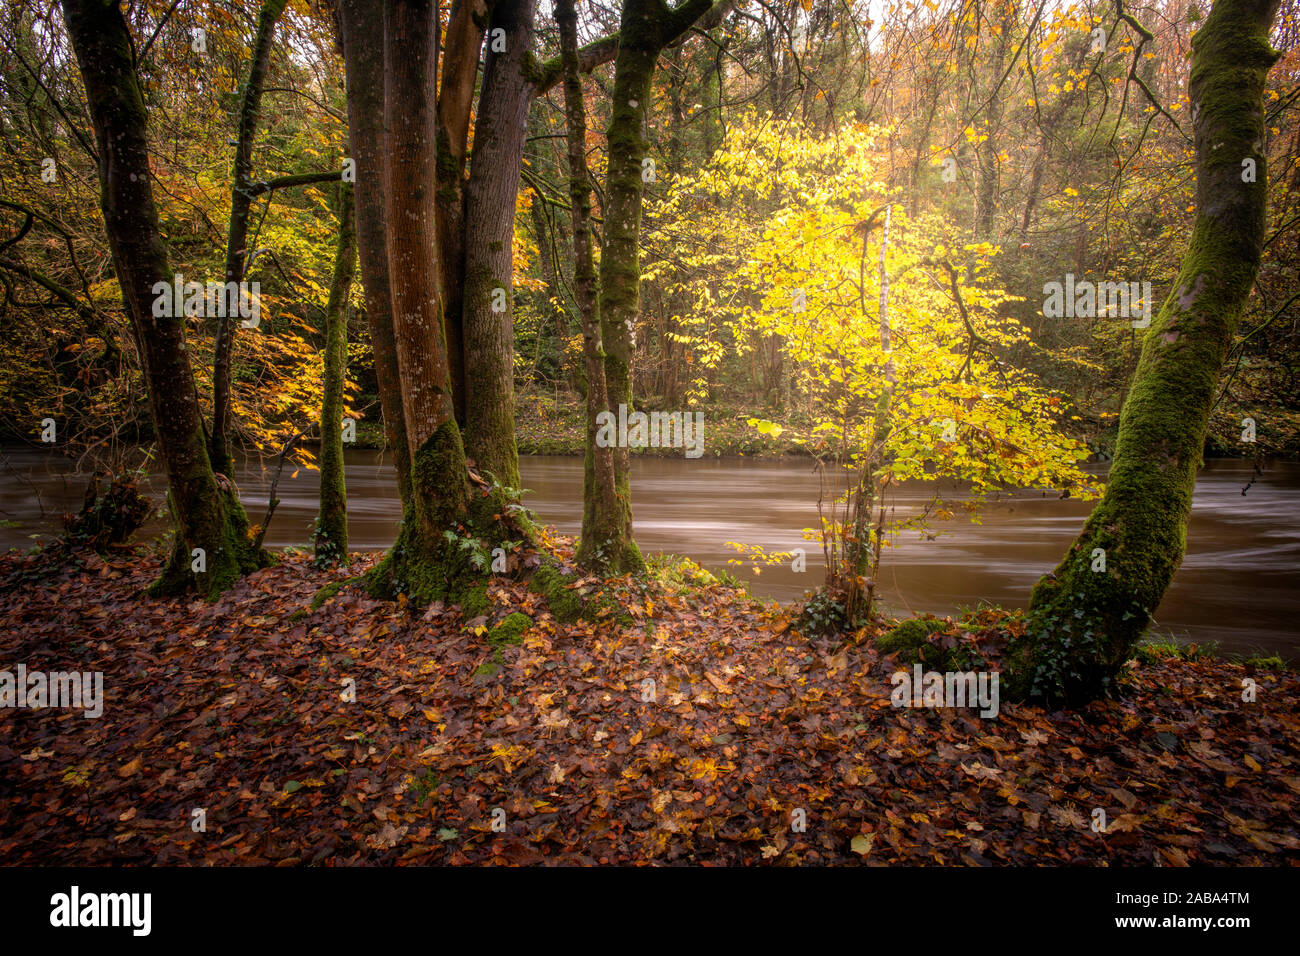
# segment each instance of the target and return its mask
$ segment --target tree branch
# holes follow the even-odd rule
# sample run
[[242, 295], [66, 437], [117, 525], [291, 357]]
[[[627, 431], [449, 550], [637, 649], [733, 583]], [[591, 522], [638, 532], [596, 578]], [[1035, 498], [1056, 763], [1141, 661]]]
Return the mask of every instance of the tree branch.
[[277, 177], [267, 180], [258, 181], [249, 185], [248, 193], [252, 198], [274, 190], [284, 188], [291, 188], [303, 185], [337, 181], [341, 180], [341, 171], [295, 174]]

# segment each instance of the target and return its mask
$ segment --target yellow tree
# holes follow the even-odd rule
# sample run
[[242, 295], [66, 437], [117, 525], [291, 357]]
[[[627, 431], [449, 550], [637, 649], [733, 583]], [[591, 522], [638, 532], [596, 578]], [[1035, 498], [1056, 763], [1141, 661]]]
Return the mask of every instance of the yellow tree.
[[[950, 248], [944, 239], [958, 230], [937, 214], [907, 215], [878, 178], [884, 164], [877, 148], [887, 131], [859, 125], [843, 126], [827, 137], [753, 118], [732, 131], [727, 143], [697, 178], [676, 183], [667, 201], [702, 224], [755, 198], [770, 210], [761, 222], [738, 224], [734, 217], [725, 220], [732, 239], [710, 249], [705, 267], [679, 281], [700, 307], [695, 321], [715, 341], [746, 349], [774, 340], [793, 366], [797, 390], [804, 398], [800, 425], [753, 420], [768, 435], [790, 430], [824, 463], [830, 494], [820, 527], [830, 590], [850, 626], [870, 616], [880, 551], [888, 536], [886, 498], [890, 488], [905, 480], [958, 480], [971, 489], [965, 505], [973, 515], [988, 492], [1021, 487], [1064, 489], [1084, 498], [1096, 495], [1088, 475], [1077, 466], [1087, 449], [1064, 432], [1062, 399], [1005, 359], [1027, 334], [1007, 308], [1013, 299], [990, 280], [998, 248], [984, 243]], [[715, 269], [726, 272], [714, 293], [703, 288]], [[694, 329], [685, 325], [678, 334], [690, 340]]]

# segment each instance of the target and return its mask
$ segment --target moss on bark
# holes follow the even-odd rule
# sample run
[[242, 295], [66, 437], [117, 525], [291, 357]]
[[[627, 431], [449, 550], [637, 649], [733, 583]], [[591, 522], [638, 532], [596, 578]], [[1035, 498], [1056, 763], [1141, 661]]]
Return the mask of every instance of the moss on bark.
[[[63, 2], [64, 19], [79, 64], [97, 142], [102, 211], [115, 271], [140, 349], [153, 423], [168, 482], [168, 495], [176, 536], [168, 565], [150, 593], [175, 594], [195, 588], [211, 600], [243, 574], [266, 565], [270, 561], [248, 536], [248, 520], [230, 482], [213, 474], [186, 339], [184, 318], [153, 315], [154, 286], [169, 282], [171, 275], [152, 192], [153, 177], [149, 175], [147, 113], [129, 28], [118, 3]], [[193, 549], [204, 551], [204, 571], [192, 571]]]
[[506, 508], [510, 503], [499, 488], [487, 489], [470, 483], [458, 426], [449, 418], [415, 454], [411, 478], [413, 501], [405, 510], [397, 540], [383, 560], [365, 575], [366, 587], [375, 598], [394, 599], [403, 594], [412, 602], [423, 605], [438, 600], [461, 604], [466, 613], [487, 603], [482, 593], [489, 567], [477, 565], [473, 558], [507, 542], [529, 541], [532, 526]]
[[603, 619], [611, 619], [620, 626], [630, 626], [633, 620], [610, 595], [602, 591], [596, 591], [585, 595], [580, 588], [570, 586], [582, 579], [582, 575], [566, 575], [554, 561], [545, 561], [529, 578], [529, 589], [545, 598], [554, 617], [561, 623], [571, 623], [578, 620], [597, 621]]
[[[218, 489], [214, 482], [210, 506], [189, 514], [186, 521], [174, 506], [170, 491], [168, 499], [177, 531], [169, 558], [160, 577], [149, 587], [148, 594], [155, 597], [169, 597], [195, 591], [209, 601], [214, 601], [241, 576], [271, 565], [273, 561], [267, 553], [255, 545], [246, 514], [234, 490]], [[197, 561], [193, 552], [197, 549], [202, 551], [202, 571], [193, 570]]]
[[397, 540], [383, 560], [366, 575], [367, 588], [374, 597], [394, 599], [403, 594], [416, 604], [426, 604], [438, 599], [457, 601], [462, 593], [476, 585], [481, 577], [466, 559], [463, 552], [444, 533], [462, 526], [468, 515], [468, 478], [459, 429], [453, 418], [446, 420], [413, 455], [411, 476], [412, 504], [405, 509]]
[[[1265, 232], [1266, 179], [1262, 95], [1268, 70], [1277, 57], [1267, 41], [1277, 0], [1217, 0], [1207, 21], [1194, 38], [1190, 88], [1197, 147], [1197, 217], [1178, 278], [1145, 337], [1138, 369], [1122, 410], [1116, 452], [1104, 496], [1057, 569], [1034, 588], [1025, 634], [1008, 648], [1005, 686], [1012, 697], [1078, 704], [1108, 692], [1148, 624], [1183, 557], [1193, 491], [1218, 376], [1258, 268]], [[1259, 170], [1255, 183], [1241, 180], [1242, 160], [1253, 158]]]
[[342, 432], [343, 394], [347, 370], [347, 301], [353, 278], [356, 256], [356, 236], [354, 216], [353, 190], [346, 184], [341, 184], [339, 192], [339, 235], [330, 291], [326, 309], [326, 339], [324, 351], [324, 392], [319, 423], [321, 438], [319, 505], [313, 541], [315, 564], [320, 565], [348, 562], [348, 527]]
[[[620, 403], [632, 408], [630, 369], [633, 327], [638, 315], [640, 271], [639, 246], [643, 188], [643, 160], [649, 148], [644, 133], [655, 63], [664, 43], [662, 23], [668, 12], [666, 6], [645, 0], [625, 0], [622, 13], [608, 141], [607, 205], [600, 262], [598, 311], [608, 410], [616, 412]], [[582, 539], [579, 543], [579, 560], [584, 566], [601, 569], [607, 573], [639, 572], [645, 563], [633, 539], [628, 448], [620, 447], [612, 449], [613, 494], [606, 489], [600, 500], [585, 501]], [[593, 453], [589, 448], [587, 489], [595, 488]], [[589, 422], [588, 445], [594, 443], [594, 423]]]

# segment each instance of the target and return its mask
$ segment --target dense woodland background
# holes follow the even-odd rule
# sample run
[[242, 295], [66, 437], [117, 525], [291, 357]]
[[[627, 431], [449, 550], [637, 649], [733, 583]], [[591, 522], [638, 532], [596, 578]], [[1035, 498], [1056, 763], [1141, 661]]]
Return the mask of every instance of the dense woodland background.
[[[476, 604], [488, 573], [558, 575], [520, 502], [519, 447], [584, 453], [583, 516], [576, 565], [604, 577], [646, 570], [635, 536], [629, 458], [648, 436], [603, 422], [631, 411], [707, 418], [702, 452], [796, 451], [814, 456], [824, 476], [817, 529], [827, 580], [803, 613], [813, 631], [848, 632], [874, 621], [882, 551], [893, 533], [954, 514], [940, 490], [919, 516], [897, 516], [888, 501], [900, 482], [961, 482], [972, 516], [988, 494], [1024, 487], [1100, 501], [1074, 545], [1034, 590], [1028, 633], [1010, 650], [1015, 695], [1091, 699], [1117, 678], [1182, 561], [1196, 473], [1206, 450], [1265, 457], [1294, 450], [1298, 156], [1295, 8], [1267, 0], [1155, 6], [1022, 4], [1016, 0], [888, 5], [640, 0], [539, 9], [533, 0], [295, 3], [159, 5], [67, 0], [8, 11], [3, 38], [7, 235], [2, 244], [5, 424], [14, 438], [51, 442], [115, 484], [101, 503], [88, 497], [80, 529], [119, 544], [146, 505], [131, 490], [132, 468], [165, 473], [174, 534], [153, 595], [218, 594], [276, 559], [262, 547], [268, 521], [250, 517], [231, 478], [239, 454], [320, 468], [320, 506], [312, 541], [318, 565], [349, 562], [343, 447], [359, 418], [392, 453], [404, 518], [392, 548], [364, 580], [374, 597]], [[172, 283], [256, 283], [257, 325], [194, 304], [159, 311]], [[1091, 456], [1114, 460], [1104, 485], [1082, 465]]]
[[[1110, 450], [1121, 400], [1136, 363], [1141, 335], [1120, 317], [1045, 319], [1041, 285], [1065, 276], [1152, 282], [1158, 304], [1171, 286], [1192, 218], [1193, 173], [1187, 83], [1191, 36], [1209, 11], [1206, 3], [1052, 5], [1016, 2], [865, 3], [777, 0], [747, 6], [665, 50], [655, 74], [647, 137], [655, 174], [645, 185], [644, 278], [632, 370], [633, 395], [641, 408], [706, 408], [714, 453], [761, 450], [766, 441], [742, 423], [748, 417], [810, 423], [808, 370], [744, 311], [748, 305], [721, 281], [748, 259], [768, 220], [798, 195], [811, 200], [826, 162], [844, 157], [840, 143], [871, 138], [863, 176], [903, 201], [909, 216], [930, 215], [948, 244], [989, 243], [992, 282], [1009, 296], [998, 312], [1025, 328], [1005, 358], [1066, 398], [1068, 431], [1098, 452]], [[57, 418], [66, 450], [107, 471], [134, 464], [151, 435], [138, 357], [127, 327], [98, 208], [99, 186], [82, 86], [56, 3], [7, 2], [0, 25], [1, 241], [0, 429], [9, 441], [38, 442], [42, 418]], [[133, 35], [150, 41], [140, 64], [150, 122], [150, 160], [171, 267], [189, 278], [220, 280], [225, 258], [240, 100], [259, 12], [255, 3], [193, 2], [130, 4]], [[331, 183], [260, 192], [252, 201], [249, 278], [261, 282], [263, 327], [234, 339], [234, 426], [240, 448], [271, 457], [301, 431], [291, 456], [311, 462], [322, 393], [325, 328], [341, 203]], [[558, 85], [532, 100], [514, 232], [513, 355], [522, 451], [580, 451], [583, 373], [574, 284], [562, 89]], [[1300, 134], [1294, 4], [1283, 4], [1273, 43], [1286, 54], [1270, 74], [1268, 91], [1269, 233], [1258, 283], [1237, 332], [1210, 428], [1210, 450], [1232, 454], [1297, 451], [1297, 220], [1300, 210]], [[262, 122], [253, 145], [252, 177], [258, 181], [339, 169], [348, 151], [342, 63], [329, 10], [296, 0], [287, 5], [269, 53]], [[382, 442], [379, 402], [359, 282], [349, 296], [347, 411], [359, 419], [361, 444]], [[588, 162], [594, 174], [598, 234], [613, 65], [606, 62], [585, 78]], [[201, 402], [211, 404], [214, 324], [194, 321], [188, 331]], [[577, 9], [582, 43], [617, 32], [616, 5], [584, 2]], [[536, 53], [558, 55], [558, 33], [548, 10], [537, 13]], [[1244, 449], [1238, 437], [1246, 414], [1258, 422], [1258, 446]], [[772, 187], [783, 163], [804, 177]], [[1096, 25], [1109, 35], [1104, 54], [1093, 53]], [[206, 30], [206, 53], [193, 50], [194, 28]], [[955, 181], [944, 182], [944, 158], [955, 158]]]
[[[1297, 677], [1277, 655], [1214, 660], [1204, 647], [1151, 643], [1154, 616], [1184, 556], [1198, 473], [1207, 454], [1248, 457], [1254, 476], [1224, 510], [1229, 536], [1294, 505], [1294, 489], [1268, 475], [1269, 458], [1300, 452], [1300, 0], [1049, 3], [1045, 0], [680, 0], [334, 0], [8, 1], [0, 12], [0, 438], [74, 459], [91, 490], [57, 541], [0, 557], [0, 657], [26, 676], [0, 670], [0, 861], [326, 865], [363, 863], [1126, 864], [1276, 863], [1295, 857], [1300, 715]], [[630, 440], [602, 441], [601, 417], [618, 410], [704, 417], [703, 455], [796, 454], [816, 474], [823, 581], [792, 607], [757, 599], [730, 575], [637, 547]], [[968, 513], [1000, 494], [1038, 495], [1044, 521], [1067, 522], [1064, 497], [1098, 503], [1023, 611], [987, 605], [896, 621], [879, 605], [882, 552], [893, 536]], [[403, 518], [385, 552], [349, 548], [344, 452], [355, 423], [357, 445], [383, 446]], [[320, 474], [312, 549], [263, 547], [272, 513], [251, 515], [236, 483], [254, 464]], [[580, 534], [571, 539], [537, 523], [519, 486], [521, 453], [582, 454]], [[174, 275], [186, 282], [256, 282], [261, 321], [158, 309]], [[1142, 303], [1080, 299], [1063, 316], [1048, 305], [1049, 284], [1114, 283], [1151, 292]], [[101, 713], [47, 699], [45, 677], [74, 668], [104, 684]], [[153, 544], [130, 539], [151, 510], [169, 529]], [[739, 545], [756, 566], [795, 558]], [[665, 453], [694, 468], [679, 431]], [[926, 491], [894, 510], [900, 486]]]

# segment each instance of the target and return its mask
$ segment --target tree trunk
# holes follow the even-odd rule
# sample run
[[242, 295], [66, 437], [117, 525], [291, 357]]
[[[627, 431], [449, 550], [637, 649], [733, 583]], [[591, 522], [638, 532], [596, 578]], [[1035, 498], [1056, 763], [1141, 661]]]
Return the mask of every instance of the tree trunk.
[[232, 485], [219, 486], [212, 469], [185, 338], [185, 318], [154, 316], [155, 285], [171, 285], [168, 265], [153, 198], [147, 146], [147, 117], [127, 25], [116, 0], [63, 0], [63, 14], [81, 70], [98, 147], [101, 202], [107, 236], [124, 301], [140, 342], [152, 416], [168, 481], [169, 504], [175, 524], [175, 541], [168, 565], [152, 589], [155, 594], [177, 593], [192, 588], [213, 599], [240, 576], [266, 564], [266, 557], [250, 540], [247, 518]]
[[466, 422], [466, 388], [464, 363], [463, 292], [461, 281], [465, 266], [464, 176], [467, 154], [469, 128], [480, 52], [489, 10], [483, 0], [452, 0], [448, 19], [437, 110], [438, 242], [444, 288], [444, 326], [448, 349], [453, 401], [457, 422], [463, 427]]
[[339, 235], [332, 279], [326, 311], [326, 340], [324, 354], [324, 392], [321, 411], [320, 500], [314, 539], [314, 557], [318, 565], [348, 562], [348, 531], [342, 433], [342, 416], [347, 365], [348, 300], [354, 275], [356, 256], [356, 236], [352, 187], [345, 183], [339, 186]]
[[[562, 368], [570, 385], [581, 394], [578, 381], [586, 382], [579, 362], [570, 367], [566, 361], [567, 356], [566, 347], [571, 335], [570, 322], [566, 306], [568, 302], [558, 247], [564, 238], [562, 230], [551, 225], [550, 216], [545, 207], [545, 199], [540, 191], [535, 191], [530, 210], [539, 251], [539, 263], [545, 284], [548, 301], [545, 308], [549, 314], [549, 325], [554, 336]], [[539, 337], [548, 325], [544, 322], [539, 331]]]
[[[893, 399], [897, 381], [896, 366], [891, 355], [892, 345], [888, 311], [889, 289], [886, 265], [892, 205], [885, 205], [879, 259], [878, 279], [879, 289], [877, 319], [880, 347], [885, 359], [881, 389], [874, 412], [872, 445], [864, 458], [863, 470], [854, 501], [853, 530], [844, 547], [846, 588], [845, 619], [850, 628], [869, 622], [875, 603], [888, 479], [881, 474], [892, 462], [886, 448], [893, 427]], [[868, 244], [876, 216], [872, 215], [863, 228], [859, 278], [860, 305], [863, 318], [867, 318], [865, 283]], [[877, 509], [874, 532], [871, 526], [873, 507]]]
[[[709, 10], [708, 0], [688, 0], [676, 8], [670, 8], [661, 0], [623, 0], [611, 117], [608, 133], [608, 170], [599, 280], [599, 310], [609, 411], [617, 416], [619, 405], [632, 406], [630, 363], [634, 329], [639, 307], [639, 248], [643, 187], [643, 160], [647, 155], [646, 126], [652, 79], [659, 54]], [[632, 536], [628, 448], [613, 448], [614, 498], [611, 508], [595, 512], [589, 533], [584, 519], [582, 547], [586, 555], [603, 554], [606, 569], [615, 573], [639, 570], [644, 562]]]
[[986, 138], [977, 147], [978, 178], [975, 203], [975, 241], [986, 241], [992, 237], [999, 190], [999, 156], [1003, 139], [1000, 125], [1004, 102], [997, 92], [1018, 11], [1018, 3], [1007, 0], [1001, 6], [998, 37], [995, 52], [987, 68], [990, 72], [992, 93], [981, 117], [986, 128]]
[[[1268, 71], [1278, 55], [1269, 46], [1269, 32], [1279, 0], [1218, 0], [1193, 41], [1190, 92], [1196, 148], [1197, 216], [1177, 280], [1145, 337], [1138, 367], [1122, 411], [1116, 452], [1104, 496], [1060, 565], [1034, 588], [1025, 636], [1010, 648], [1008, 688], [1014, 696], [1077, 704], [1107, 692], [1148, 624], [1184, 555], [1186, 528], [1217, 380], [1259, 265], [1265, 235], [1267, 186], [1262, 95]], [[1255, 181], [1243, 182], [1243, 160], [1255, 161]]]
[[597, 414], [608, 409], [601, 327], [596, 307], [596, 278], [590, 236], [591, 194], [590, 176], [585, 157], [586, 145], [585, 109], [578, 67], [576, 17], [573, 0], [556, 0], [555, 16], [560, 33], [561, 56], [564, 68], [564, 90], [574, 257], [574, 292], [582, 328], [586, 381], [586, 410], [587, 438], [585, 445], [583, 516], [577, 562], [586, 569], [603, 570], [601, 517], [618, 511], [614, 476], [613, 449], [598, 447], [593, 439], [597, 430]]
[[[603, 348], [608, 411], [617, 416], [620, 404], [632, 408], [630, 365], [634, 329], [639, 307], [639, 246], [643, 185], [643, 162], [648, 146], [645, 135], [646, 115], [656, 61], [663, 46], [660, 27], [662, 5], [653, 0], [623, 0], [619, 50], [616, 60], [611, 122], [607, 132], [608, 168], [599, 277], [598, 311]], [[614, 496], [609, 506], [593, 510], [590, 531], [585, 521], [581, 544], [583, 556], [603, 555], [605, 568], [612, 573], [640, 570], [644, 562], [633, 539], [628, 447], [613, 447]], [[594, 431], [586, 440], [594, 444]]]
[[465, 380], [473, 398], [466, 406], [466, 453], [480, 470], [510, 489], [520, 486], [514, 429], [513, 248], [514, 222], [527, 118], [533, 97], [533, 82], [526, 74], [532, 63], [534, 0], [496, 0], [488, 35], [504, 29], [504, 51], [497, 51], [495, 42], [488, 45], [482, 92], [478, 108], [472, 164], [465, 205], [465, 266], [462, 302]]
[[[252, 175], [252, 154], [260, 111], [260, 106], [276, 25], [286, 6], [287, 0], [266, 0], [261, 8], [247, 76], [243, 87], [237, 139], [224, 277], [226, 283], [244, 282], [247, 257], [246, 248], [251, 206], [254, 198]], [[214, 350], [213, 389], [213, 427], [208, 446], [214, 471], [230, 474], [233, 470], [230, 435], [231, 423], [231, 385], [233, 342], [237, 323], [234, 316], [218, 318]]]
[[[365, 99], [382, 104], [382, 123], [352, 129], [354, 140], [383, 130], [382, 142], [366, 144], [380, 157], [380, 178], [385, 219], [388, 278], [405, 435], [411, 456], [410, 499], [397, 540], [384, 560], [366, 576], [370, 593], [383, 597], [406, 595], [419, 604], [445, 598], [455, 600], [480, 577], [460, 543], [477, 526], [501, 534], [487, 516], [471, 519], [469, 478], [460, 430], [455, 419], [443, 318], [436, 217], [435, 109], [432, 78], [435, 74], [436, 6], [429, 0], [346, 0], [353, 16], [343, 18], [345, 51], [354, 46], [362, 33], [382, 23], [382, 70], [349, 70], [349, 91], [366, 89]], [[372, 88], [383, 83], [382, 95]]]
[[383, 82], [383, 38], [377, 24], [366, 19], [375, 5], [364, 0], [340, 0], [338, 7], [345, 59], [350, 148], [355, 167], [354, 201], [359, 262], [387, 445], [393, 453], [399, 491], [404, 508], [412, 505], [410, 484], [411, 460], [401, 396], [401, 386], [394, 331], [386, 240], [387, 226], [382, 181]]

